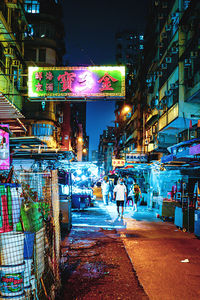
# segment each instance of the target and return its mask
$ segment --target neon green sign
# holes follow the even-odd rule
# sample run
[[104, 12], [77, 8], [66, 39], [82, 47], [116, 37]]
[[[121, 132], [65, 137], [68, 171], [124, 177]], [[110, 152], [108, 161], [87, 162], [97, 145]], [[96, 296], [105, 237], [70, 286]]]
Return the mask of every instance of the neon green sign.
[[92, 97], [96, 98], [105, 97], [116, 97], [125, 98], [125, 66], [110, 66], [100, 67], [92, 66], [90, 67], [51, 67], [53, 68], [45, 67], [29, 67], [28, 74], [28, 96], [33, 99], [43, 97], [62, 97], [71, 98]]

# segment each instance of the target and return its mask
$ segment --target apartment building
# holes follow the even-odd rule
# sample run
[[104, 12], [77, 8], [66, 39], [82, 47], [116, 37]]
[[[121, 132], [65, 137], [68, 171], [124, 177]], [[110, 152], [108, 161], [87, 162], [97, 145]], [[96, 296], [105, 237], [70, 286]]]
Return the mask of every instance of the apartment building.
[[146, 63], [148, 67], [146, 71], [147, 103], [147, 110], [145, 114], [145, 127], [143, 144], [146, 153], [158, 153], [158, 158], [167, 152], [167, 148], [174, 144], [181, 142], [182, 132], [188, 132], [187, 140], [198, 134], [190, 128], [197, 126], [198, 122], [198, 113], [200, 108], [199, 101], [199, 60], [198, 56], [199, 46], [199, 32], [198, 34], [199, 20], [198, 14], [200, 7], [200, 2], [195, 0], [187, 1], [184, 0], [180, 1], [177, 0], [173, 1], [152, 1], [152, 14], [150, 20], [156, 20], [152, 29], [153, 33], [149, 33], [146, 37], [146, 53], [151, 51], [151, 56], [146, 55]]
[[126, 97], [125, 101], [117, 101], [115, 108], [115, 132], [116, 136], [115, 153], [116, 158], [123, 157], [126, 152], [132, 151], [135, 147], [135, 137], [136, 136], [132, 135], [133, 119], [131, 117], [134, 113], [137, 104], [134, 104], [133, 99], [135, 95], [136, 80], [138, 67], [140, 60], [142, 56], [144, 45], [144, 36], [141, 32], [140, 34], [134, 31], [124, 30], [116, 34], [116, 63], [119, 65], [125, 65], [126, 69]]
[[8, 124], [12, 133], [16, 135], [25, 134], [26, 130], [23, 124], [24, 116], [22, 113], [22, 108], [24, 100], [23, 94], [25, 84], [24, 71], [25, 67], [24, 56], [24, 32], [27, 25], [26, 17], [25, 17], [23, 9], [23, 1], [7, 1], [5, 0], [0, 2], [0, 122]]

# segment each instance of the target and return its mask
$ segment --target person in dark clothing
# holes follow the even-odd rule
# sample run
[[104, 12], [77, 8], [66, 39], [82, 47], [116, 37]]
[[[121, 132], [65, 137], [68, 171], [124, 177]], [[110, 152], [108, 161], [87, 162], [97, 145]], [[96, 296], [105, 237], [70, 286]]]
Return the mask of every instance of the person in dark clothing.
[[139, 201], [139, 197], [141, 197], [141, 191], [139, 186], [136, 182], [133, 187], [134, 199], [134, 208], [133, 208], [136, 212], [137, 210], [137, 204]]

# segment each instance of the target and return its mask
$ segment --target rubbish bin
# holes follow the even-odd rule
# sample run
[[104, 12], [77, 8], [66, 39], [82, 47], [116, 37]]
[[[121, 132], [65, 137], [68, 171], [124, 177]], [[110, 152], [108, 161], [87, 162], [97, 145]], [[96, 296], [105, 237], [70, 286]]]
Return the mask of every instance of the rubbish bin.
[[194, 232], [194, 209], [190, 208], [188, 212], [188, 208], [175, 207], [175, 215], [174, 224], [178, 227], [182, 228], [185, 231]]
[[60, 199], [60, 207], [61, 223], [61, 228], [67, 230], [69, 232], [72, 226], [72, 222], [71, 207], [71, 199], [67, 198], [69, 199]]
[[198, 237], [200, 237], [200, 210], [195, 210], [195, 217], [194, 230], [194, 234]]

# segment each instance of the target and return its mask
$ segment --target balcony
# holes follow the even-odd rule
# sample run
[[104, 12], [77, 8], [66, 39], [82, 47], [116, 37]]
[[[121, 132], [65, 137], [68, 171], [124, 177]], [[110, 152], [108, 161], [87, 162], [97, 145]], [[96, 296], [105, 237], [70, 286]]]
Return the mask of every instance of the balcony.
[[158, 125], [159, 131], [163, 129], [164, 129], [164, 127], [168, 126], [171, 122], [178, 118], [179, 112], [179, 106], [177, 102], [174, 106], [173, 106], [159, 118]]
[[146, 127], [151, 126], [158, 120], [159, 116], [159, 111], [156, 109], [154, 109], [150, 115], [148, 117], [146, 121], [146, 126], [148, 126]]

